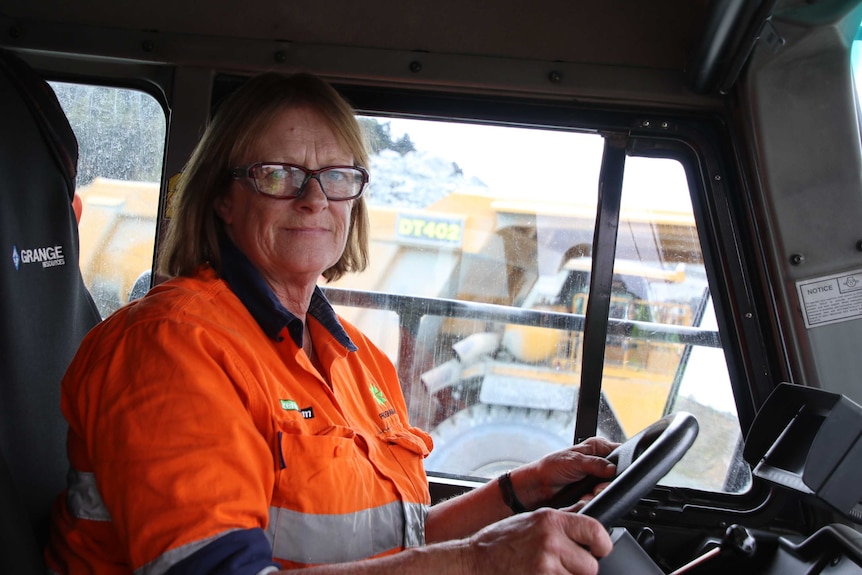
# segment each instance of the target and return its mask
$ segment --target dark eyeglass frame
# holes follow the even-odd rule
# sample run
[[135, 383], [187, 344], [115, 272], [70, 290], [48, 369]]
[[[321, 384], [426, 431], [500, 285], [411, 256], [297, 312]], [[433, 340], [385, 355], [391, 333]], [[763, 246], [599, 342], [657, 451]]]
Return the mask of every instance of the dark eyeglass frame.
[[[361, 166], [347, 165], [332, 165], [313, 170], [301, 165], [281, 162], [257, 162], [248, 166], [231, 168], [229, 174], [233, 180], [246, 179], [251, 181], [255, 191], [270, 198], [285, 200], [300, 198], [311, 178], [317, 180], [321, 190], [329, 201], [345, 201], [359, 198], [367, 188], [370, 178], [369, 172]], [[304, 178], [295, 195], [276, 195], [261, 190], [254, 175], [254, 171], [263, 166], [277, 166], [299, 170], [304, 174]], [[320, 179], [320, 174], [336, 169], [349, 169], [358, 171], [362, 177], [362, 181], [358, 193], [348, 197], [330, 197], [326, 192], [325, 187]]]

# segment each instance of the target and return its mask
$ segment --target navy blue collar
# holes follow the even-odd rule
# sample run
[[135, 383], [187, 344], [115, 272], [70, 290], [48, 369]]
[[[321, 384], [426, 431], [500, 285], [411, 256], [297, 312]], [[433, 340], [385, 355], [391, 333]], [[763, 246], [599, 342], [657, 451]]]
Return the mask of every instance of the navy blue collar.
[[[258, 271], [247, 257], [229, 238], [222, 234], [219, 241], [222, 263], [221, 276], [259, 324], [268, 337], [276, 341], [282, 341], [281, 331], [286, 327], [291, 337], [298, 347], [302, 347], [304, 324], [284, 307]], [[331, 305], [325, 297], [319, 287], [315, 286], [307, 314], [316, 319], [342, 345], [350, 352], [358, 349], [348, 335], [339, 321]]]

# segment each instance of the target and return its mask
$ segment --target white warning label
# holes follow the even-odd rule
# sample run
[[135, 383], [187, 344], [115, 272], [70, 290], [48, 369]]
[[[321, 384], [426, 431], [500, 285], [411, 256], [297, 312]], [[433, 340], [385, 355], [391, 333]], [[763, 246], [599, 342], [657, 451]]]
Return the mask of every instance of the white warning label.
[[862, 269], [854, 271], [800, 281], [796, 285], [806, 327], [808, 328], [845, 321], [862, 318]]

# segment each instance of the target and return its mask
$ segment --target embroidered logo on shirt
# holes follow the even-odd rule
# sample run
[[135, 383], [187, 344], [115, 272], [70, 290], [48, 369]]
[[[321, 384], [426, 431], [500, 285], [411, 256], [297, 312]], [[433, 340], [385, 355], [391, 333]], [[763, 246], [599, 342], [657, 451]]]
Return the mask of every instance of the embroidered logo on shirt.
[[288, 411], [301, 411], [298, 405], [295, 401], [288, 399], [279, 399], [280, 403], [283, 410]]
[[298, 411], [302, 415], [303, 419], [311, 419], [315, 417], [313, 407], [300, 408], [297, 402], [293, 400], [287, 399], [280, 399], [279, 401], [281, 406], [283, 410], [288, 411]]
[[397, 412], [393, 409], [389, 409], [387, 410], [379, 413], [378, 416], [382, 419], [386, 419], [396, 414]]
[[[375, 386], [371, 384], [370, 389], [376, 400], [378, 404], [382, 406], [386, 406], [388, 400], [380, 389]], [[377, 414], [382, 419], [386, 419], [396, 414], [395, 410], [390, 408]]]
[[384, 394], [375, 386], [371, 384], [370, 389], [376, 400], [380, 405], [386, 405], [387, 400]]

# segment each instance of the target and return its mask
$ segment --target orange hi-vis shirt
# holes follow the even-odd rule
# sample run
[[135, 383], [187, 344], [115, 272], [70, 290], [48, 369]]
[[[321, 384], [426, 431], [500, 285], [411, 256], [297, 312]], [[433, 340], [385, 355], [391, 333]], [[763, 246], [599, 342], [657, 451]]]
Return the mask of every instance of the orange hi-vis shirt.
[[431, 501], [422, 461], [432, 447], [429, 435], [407, 423], [407, 412], [394, 366], [358, 329], [338, 319], [318, 289], [307, 318], [323, 377], [300, 348], [302, 324], [267, 328], [278, 336], [268, 335], [249, 310], [250, 295], [241, 300], [210, 266], [203, 266], [195, 277], [174, 278], [152, 289], [147, 296], [122, 308], [93, 329], [84, 340], [62, 383], [62, 409], [69, 423], [68, 450], [71, 466], [68, 489], [57, 503], [46, 560], [55, 573], [139, 574], [266, 573], [276, 569], [348, 561], [388, 554], [424, 543], [424, 524]]

